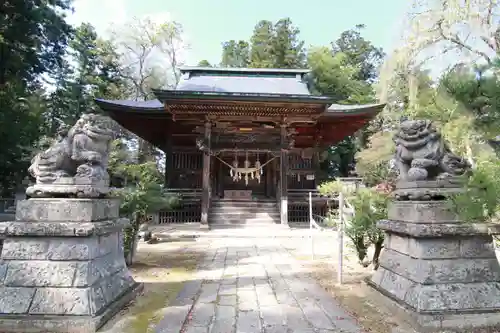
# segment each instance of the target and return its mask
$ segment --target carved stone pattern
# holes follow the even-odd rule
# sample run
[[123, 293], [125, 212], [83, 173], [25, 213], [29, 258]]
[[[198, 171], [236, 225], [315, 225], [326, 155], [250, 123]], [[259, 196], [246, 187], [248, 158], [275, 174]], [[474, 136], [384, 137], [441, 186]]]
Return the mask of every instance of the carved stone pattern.
[[109, 151], [109, 145], [112, 139], [112, 132], [109, 128], [107, 119], [103, 116], [92, 114], [84, 114], [68, 132], [62, 132], [57, 140], [51, 147], [35, 156], [29, 169], [30, 174], [36, 179], [36, 184], [27, 189], [27, 195], [35, 197], [57, 197], [64, 196], [97, 197], [105, 195], [109, 192], [109, 177], [107, 170]]
[[396, 144], [396, 150], [395, 159], [400, 175], [400, 179], [406, 181], [417, 181], [441, 179], [464, 175], [470, 169], [470, 165], [465, 159], [453, 154], [440, 134], [429, 120], [413, 120], [402, 122], [399, 132], [395, 135], [394, 140]]

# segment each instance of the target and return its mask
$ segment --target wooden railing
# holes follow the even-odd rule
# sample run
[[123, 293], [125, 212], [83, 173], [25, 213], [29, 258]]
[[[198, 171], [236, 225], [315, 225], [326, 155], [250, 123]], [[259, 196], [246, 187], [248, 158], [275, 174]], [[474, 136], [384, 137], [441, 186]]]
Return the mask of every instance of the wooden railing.
[[309, 193], [311, 193], [312, 211], [314, 216], [321, 218], [327, 217], [328, 209], [328, 199], [320, 195], [316, 189], [288, 189], [288, 223], [309, 223]]
[[180, 200], [178, 205], [170, 209], [160, 211], [158, 214], [157, 220], [159, 224], [166, 224], [189, 223], [196, 223], [201, 221], [201, 201], [202, 189], [170, 188], [166, 192], [178, 195]]

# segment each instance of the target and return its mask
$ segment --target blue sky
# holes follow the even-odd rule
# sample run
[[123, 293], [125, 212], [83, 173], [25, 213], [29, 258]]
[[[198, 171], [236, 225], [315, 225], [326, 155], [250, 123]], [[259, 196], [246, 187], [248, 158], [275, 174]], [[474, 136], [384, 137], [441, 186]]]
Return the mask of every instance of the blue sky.
[[256, 23], [262, 19], [274, 21], [289, 16], [295, 25], [300, 28], [302, 37], [308, 46], [326, 45], [337, 38], [342, 31], [352, 28], [357, 24], [366, 24], [364, 35], [367, 39], [389, 51], [397, 40], [400, 21], [410, 2], [406, 0], [309, 0], [305, 1], [267, 0], [244, 1], [240, 0], [186, 0], [182, 1], [148, 0], [75, 0], [75, 13], [69, 18], [72, 23], [88, 22], [96, 26], [99, 33], [104, 34], [109, 27], [124, 22], [133, 17], [151, 16], [156, 20], [175, 20], [183, 25], [186, 39], [190, 46], [186, 61], [188, 65], [195, 65], [200, 59], [206, 59], [213, 63], [218, 63], [220, 59], [222, 42], [231, 39], [243, 39], [248, 40]]

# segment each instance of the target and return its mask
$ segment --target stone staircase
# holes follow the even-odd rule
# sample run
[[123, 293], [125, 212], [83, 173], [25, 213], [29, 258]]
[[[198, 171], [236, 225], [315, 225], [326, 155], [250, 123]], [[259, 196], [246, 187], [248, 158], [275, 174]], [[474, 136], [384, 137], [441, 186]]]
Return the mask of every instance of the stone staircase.
[[274, 200], [263, 199], [248, 201], [243, 201], [224, 199], [219, 199], [217, 200], [213, 200], [210, 209], [208, 218], [211, 228], [217, 227], [224, 228], [229, 228], [233, 227], [240, 228], [267, 227], [280, 226], [280, 216], [276, 201]]

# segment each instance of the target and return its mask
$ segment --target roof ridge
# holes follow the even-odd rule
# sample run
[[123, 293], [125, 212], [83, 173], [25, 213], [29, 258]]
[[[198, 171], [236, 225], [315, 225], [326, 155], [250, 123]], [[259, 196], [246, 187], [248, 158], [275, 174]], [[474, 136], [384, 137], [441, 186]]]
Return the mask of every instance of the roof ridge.
[[279, 68], [266, 68], [230, 67], [207, 67], [187, 66], [183, 66], [179, 68], [181, 73], [192, 72], [215, 72], [238, 73], [264, 73], [271, 74], [269, 73], [284, 74], [284, 73], [291, 74], [305, 74], [311, 72], [311, 69], [295, 68], [285, 68], [287, 69]]

